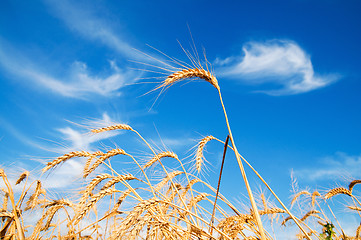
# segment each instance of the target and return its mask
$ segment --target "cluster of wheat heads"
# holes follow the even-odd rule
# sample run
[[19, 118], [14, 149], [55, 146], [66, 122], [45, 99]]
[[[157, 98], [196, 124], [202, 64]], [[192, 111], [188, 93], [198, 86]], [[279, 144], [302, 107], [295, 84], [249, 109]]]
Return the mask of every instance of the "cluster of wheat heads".
[[[337, 187], [329, 190], [323, 194], [321, 194], [317, 191], [311, 192], [307, 190], [303, 190], [296, 193], [294, 195], [291, 202], [291, 207], [298, 206], [300, 215], [298, 219], [308, 225], [318, 225], [320, 229], [318, 232], [314, 229], [310, 228], [308, 233], [310, 236], [314, 235], [321, 239], [361, 239], [361, 222], [359, 226], [353, 226], [349, 225], [345, 226], [345, 222], [341, 223], [336, 215], [340, 214], [335, 212], [336, 204], [331, 200], [337, 196], [344, 196], [344, 202], [341, 203], [343, 210], [349, 210], [348, 213], [349, 216], [355, 215], [355, 217], [361, 217], [361, 208], [360, 197], [355, 194], [353, 190], [354, 186], [361, 183], [361, 180], [357, 179], [350, 182], [348, 188], [342, 187]], [[350, 236], [345, 233], [345, 228], [356, 227], [354, 234]], [[288, 217], [283, 220], [282, 225], [286, 226], [290, 218]], [[300, 233], [296, 235], [299, 239], [303, 239], [305, 234]], [[336, 205], [340, 205], [339, 201]]]

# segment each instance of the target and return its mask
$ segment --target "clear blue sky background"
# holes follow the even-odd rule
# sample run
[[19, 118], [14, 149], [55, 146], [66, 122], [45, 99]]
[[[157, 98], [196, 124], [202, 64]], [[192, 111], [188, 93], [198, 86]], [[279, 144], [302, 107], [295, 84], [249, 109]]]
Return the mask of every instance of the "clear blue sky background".
[[[162, 149], [171, 149], [188, 162], [190, 153], [186, 151], [208, 134], [225, 140], [227, 132], [216, 90], [206, 82], [198, 81], [173, 86], [157, 99], [159, 91], [142, 96], [158, 85], [145, 83], [159, 81], [165, 71], [133, 61], [165, 67], [144, 54], [150, 55], [162, 61], [166, 58], [147, 45], [152, 46], [168, 55], [190, 63], [177, 41], [192, 52], [192, 36], [202, 61], [202, 47], [220, 84], [238, 149], [287, 202], [290, 191], [290, 173], [292, 168], [302, 187], [308, 186], [322, 190], [361, 177], [361, 46], [361, 1], [311, 1], [305, 0], [283, 1], [84, 1], [27, 1], [0, 1], [0, 164], [8, 169], [14, 168], [41, 169], [43, 162], [72, 150], [96, 150], [100, 140], [109, 147], [118, 146], [133, 154], [145, 155], [146, 148], [129, 135], [123, 134], [116, 136], [104, 135], [97, 137], [86, 135], [88, 129], [80, 126], [97, 127], [113, 123], [128, 123]], [[224, 174], [223, 191], [230, 191], [242, 181], [234, 158], [228, 153]], [[223, 146], [210, 142], [206, 154], [211, 182], [219, 168]], [[70, 175], [80, 167], [71, 164], [62, 176]], [[253, 187], [257, 189], [261, 183], [254, 181]], [[163, 73], [149, 73], [143, 70], [159, 71]], [[248, 170], [251, 179], [256, 179]]]

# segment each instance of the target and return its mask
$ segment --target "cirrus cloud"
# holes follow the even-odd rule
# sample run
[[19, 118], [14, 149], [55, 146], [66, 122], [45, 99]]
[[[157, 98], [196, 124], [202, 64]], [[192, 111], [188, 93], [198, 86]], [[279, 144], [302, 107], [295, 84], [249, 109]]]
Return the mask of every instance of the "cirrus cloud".
[[332, 74], [322, 75], [315, 73], [310, 57], [297, 43], [289, 40], [271, 40], [264, 42], [252, 42], [246, 43], [243, 47], [243, 56], [235, 56], [224, 59], [216, 59], [215, 64], [220, 73], [218, 75], [235, 79], [251, 84], [274, 84], [279, 87], [276, 89], [257, 91], [266, 93], [270, 95], [288, 95], [304, 93], [327, 86], [340, 78], [339, 74]]

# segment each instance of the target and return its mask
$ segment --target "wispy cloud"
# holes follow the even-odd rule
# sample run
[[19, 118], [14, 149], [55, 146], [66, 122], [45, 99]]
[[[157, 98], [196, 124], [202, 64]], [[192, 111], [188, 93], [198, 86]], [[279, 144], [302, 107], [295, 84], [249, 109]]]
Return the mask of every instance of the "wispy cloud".
[[301, 178], [305, 180], [314, 181], [322, 180], [326, 181], [328, 180], [345, 179], [349, 180], [357, 179], [361, 177], [361, 155], [357, 156], [351, 156], [345, 153], [339, 152], [332, 156], [327, 157], [320, 160], [315, 167], [295, 169], [294, 173], [297, 178]]
[[104, 17], [100, 17], [95, 14], [99, 9], [92, 9], [91, 4], [82, 5], [80, 8], [74, 1], [68, 1], [44, 0], [50, 7], [58, 18], [62, 20], [69, 29], [79, 34], [85, 38], [93, 41], [97, 41], [110, 48], [133, 60], [140, 60], [149, 59], [135, 50], [133, 46], [126, 39], [120, 32], [113, 29], [114, 23]]
[[37, 88], [48, 90], [66, 97], [79, 98], [86, 98], [93, 93], [107, 97], [120, 94], [121, 93], [120, 89], [133, 82], [137, 79], [135, 71], [120, 69], [114, 61], [109, 61], [110, 66], [107, 73], [98, 74], [94, 74], [90, 71], [85, 63], [77, 61], [74, 62], [69, 69], [65, 70], [61, 76], [53, 76], [57, 74], [49, 72], [49, 66], [42, 66], [35, 64], [36, 61], [19, 53], [10, 45], [0, 39], [0, 66], [12, 75], [22, 79], [23, 85], [28, 84], [28, 82], [35, 83]]
[[243, 56], [235, 56], [224, 59], [216, 59], [215, 64], [218, 68], [218, 75], [235, 79], [252, 84], [262, 84], [269, 83], [281, 86], [277, 89], [267, 90], [260, 91], [272, 95], [289, 95], [302, 93], [324, 87], [337, 80], [340, 77], [336, 74], [322, 75], [315, 73], [310, 57], [297, 43], [289, 40], [272, 40], [264, 42], [249, 42], [243, 46]]
[[117, 131], [110, 131], [97, 134], [93, 134], [88, 132], [84, 133], [84, 128], [93, 129], [110, 126], [116, 124], [110, 117], [107, 113], [103, 113], [102, 118], [98, 120], [89, 120], [84, 122], [80, 124], [83, 128], [81, 130], [77, 128], [73, 128], [68, 126], [63, 128], [58, 128], [57, 130], [61, 135], [60, 137], [62, 140], [67, 142], [67, 147], [59, 149], [60, 152], [78, 151], [81, 150], [90, 151], [94, 151], [92, 144], [117, 135], [121, 132]]

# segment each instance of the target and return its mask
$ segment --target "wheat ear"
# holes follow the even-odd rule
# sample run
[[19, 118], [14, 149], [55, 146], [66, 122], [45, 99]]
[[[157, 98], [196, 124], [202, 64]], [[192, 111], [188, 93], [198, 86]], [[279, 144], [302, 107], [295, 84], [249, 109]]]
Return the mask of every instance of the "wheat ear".
[[94, 133], [99, 133], [107, 131], [116, 130], [128, 130], [132, 131], [133, 130], [129, 125], [125, 124], [116, 124], [118, 125], [114, 125], [110, 126], [97, 129], [94, 129], [90, 131]]
[[187, 69], [184, 69], [176, 72], [168, 76], [164, 82], [158, 87], [156, 89], [162, 88], [168, 86], [170, 86], [177, 82], [185, 79], [194, 78], [198, 78], [203, 79], [210, 83], [217, 89], [219, 89], [218, 81], [217, 80], [210, 72], [205, 70], [201, 68], [197, 68], [189, 69], [191, 68]]
[[351, 191], [347, 189], [342, 187], [338, 187], [338, 188], [331, 189], [324, 197], [326, 199], [328, 199], [336, 195], [340, 194], [344, 194], [350, 196], [352, 196], [352, 192]]
[[312, 210], [308, 212], [300, 219], [301, 222], [305, 221], [308, 217], [315, 214], [319, 214], [320, 212], [316, 210]]
[[101, 189], [101, 191], [102, 191], [109, 188], [115, 184], [119, 182], [132, 180], [137, 179], [131, 174], [124, 174], [126, 175], [121, 175], [114, 177], [104, 185]]
[[195, 156], [196, 162], [196, 168], [199, 174], [199, 171], [200, 173], [202, 167], [202, 163], [203, 163], [205, 159], [203, 154], [204, 148], [206, 144], [207, 143], [212, 140], [215, 139], [213, 136], [208, 136], [204, 138], [198, 143], [198, 147], [196, 153], [196, 158]]
[[85, 174], [88, 170], [93, 160], [94, 159], [99, 156], [101, 156], [105, 154], [101, 151], [96, 151], [98, 152], [95, 152], [92, 154], [93, 155], [89, 157], [86, 162], [83, 169], [83, 174]]
[[43, 173], [44, 173], [54, 167], [61, 163], [62, 163], [74, 157], [88, 157], [92, 155], [91, 153], [84, 151], [74, 151], [57, 158], [52, 161], [47, 163], [47, 166], [42, 169]]
[[30, 172], [28, 171], [26, 171], [22, 173], [19, 177], [15, 184], [16, 185], [20, 184], [25, 178], [29, 176]]
[[314, 191], [312, 194], [311, 199], [311, 204], [313, 208], [315, 206], [316, 198], [317, 196], [321, 196], [319, 192], [318, 191]]
[[121, 149], [113, 149], [104, 154], [96, 160], [92, 166], [85, 172], [84, 173], [83, 177], [85, 178], [91, 173], [101, 164], [107, 159], [114, 156], [119, 155], [127, 155], [125, 151]]
[[77, 225], [81, 219], [85, 216], [94, 205], [97, 202], [104, 197], [108, 195], [112, 194], [117, 190], [111, 189], [113, 188], [110, 188], [103, 190], [93, 196], [90, 200], [77, 214], [74, 218], [74, 225]]
[[164, 151], [166, 152], [161, 152], [156, 155], [146, 163], [143, 167], [143, 169], [145, 169], [151, 166], [156, 162], [165, 157], [170, 157], [176, 159], [178, 159], [178, 156], [174, 153], [170, 151]]
[[349, 186], [349, 190], [352, 192], [354, 186], [357, 184], [361, 183], [361, 180], [354, 180], [350, 182]]
[[303, 190], [303, 191], [298, 192], [293, 198], [291, 202], [291, 208], [292, 208], [297, 199], [302, 195], [311, 195], [307, 190]]
[[82, 195], [82, 196], [79, 202], [79, 206], [82, 206], [86, 201], [88, 197], [89, 196], [91, 195], [93, 190], [99, 183], [108, 178], [112, 178], [112, 175], [106, 173], [104, 174], [99, 175], [92, 179], [92, 181], [88, 184], [84, 190], [80, 192]]
[[177, 171], [174, 171], [170, 173], [165, 177], [164, 177], [162, 181], [157, 184], [155, 189], [157, 190], [155, 191], [159, 191], [167, 182], [171, 180], [175, 177], [183, 173], [184, 173], [184, 172], [176, 170]]

